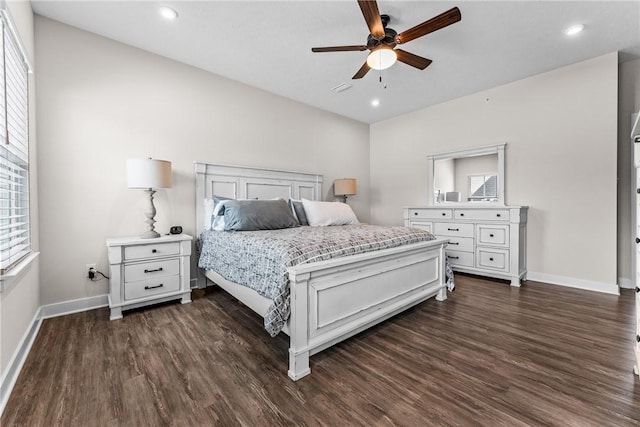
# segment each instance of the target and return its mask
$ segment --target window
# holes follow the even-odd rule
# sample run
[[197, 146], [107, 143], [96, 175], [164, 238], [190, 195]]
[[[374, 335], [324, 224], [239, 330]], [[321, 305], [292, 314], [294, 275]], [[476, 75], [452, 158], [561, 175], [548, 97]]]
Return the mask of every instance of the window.
[[28, 74], [29, 68], [17, 37], [14, 32], [6, 10], [2, 10], [0, 50], [0, 274], [4, 274], [31, 252], [29, 204], [29, 179], [28, 88]]
[[468, 175], [468, 199], [471, 201], [492, 201], [497, 200], [497, 174], [486, 174], [484, 175]]

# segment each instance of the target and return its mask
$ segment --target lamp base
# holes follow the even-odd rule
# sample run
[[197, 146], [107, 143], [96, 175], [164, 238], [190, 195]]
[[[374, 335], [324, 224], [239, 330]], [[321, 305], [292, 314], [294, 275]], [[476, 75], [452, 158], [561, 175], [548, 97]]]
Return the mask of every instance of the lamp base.
[[161, 236], [158, 232], [154, 231], [148, 231], [139, 236], [140, 238], [145, 239], [159, 238]]

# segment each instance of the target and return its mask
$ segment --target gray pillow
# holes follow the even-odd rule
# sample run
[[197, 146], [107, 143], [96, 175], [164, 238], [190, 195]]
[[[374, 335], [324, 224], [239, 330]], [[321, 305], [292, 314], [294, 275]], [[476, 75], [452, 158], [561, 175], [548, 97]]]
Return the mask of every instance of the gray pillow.
[[295, 201], [291, 199], [289, 199], [289, 204], [293, 209], [294, 210], [300, 225], [309, 225], [303, 205], [301, 201]]
[[[220, 196], [214, 195], [213, 198], [214, 206], [218, 205], [221, 201], [228, 200], [234, 200], [231, 198]], [[225, 206], [222, 206], [219, 210], [217, 214], [219, 216], [224, 216]]]
[[282, 199], [277, 200], [232, 200], [225, 203], [225, 231], [244, 231], [267, 230], [290, 228], [299, 226], [297, 222], [289, 208], [287, 202]]

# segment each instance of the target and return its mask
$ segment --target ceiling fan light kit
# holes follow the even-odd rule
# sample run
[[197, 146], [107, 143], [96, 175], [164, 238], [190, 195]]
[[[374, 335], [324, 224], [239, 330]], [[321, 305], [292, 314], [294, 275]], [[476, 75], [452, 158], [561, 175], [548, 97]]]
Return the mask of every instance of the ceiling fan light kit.
[[318, 53], [331, 52], [360, 51], [371, 50], [366, 61], [351, 79], [358, 79], [363, 78], [370, 69], [383, 70], [392, 66], [395, 62], [399, 61], [418, 69], [423, 70], [431, 64], [431, 60], [400, 49], [396, 49], [397, 45], [403, 44], [448, 26], [461, 20], [461, 14], [459, 9], [455, 7], [439, 15], [400, 33], [387, 26], [390, 20], [389, 15], [380, 15], [376, 0], [357, 0], [370, 33], [366, 45], [354, 45], [312, 48], [312, 52]]
[[384, 70], [390, 67], [396, 63], [397, 59], [397, 55], [395, 51], [389, 47], [384, 46], [372, 51], [367, 58], [367, 64], [371, 69], [380, 70]]

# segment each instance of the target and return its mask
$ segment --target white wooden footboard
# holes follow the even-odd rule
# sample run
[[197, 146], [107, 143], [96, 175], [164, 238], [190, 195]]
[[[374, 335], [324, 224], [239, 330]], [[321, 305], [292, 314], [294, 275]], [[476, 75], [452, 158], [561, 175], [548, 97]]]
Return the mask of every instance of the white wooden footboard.
[[289, 353], [290, 364], [288, 374], [294, 381], [310, 374], [309, 356], [322, 350], [433, 296], [439, 301], [446, 300], [446, 288], [444, 268], [444, 247], [447, 241], [436, 240], [422, 243], [293, 267], [288, 270], [291, 289], [291, 315], [289, 321], [290, 345]]

